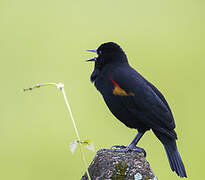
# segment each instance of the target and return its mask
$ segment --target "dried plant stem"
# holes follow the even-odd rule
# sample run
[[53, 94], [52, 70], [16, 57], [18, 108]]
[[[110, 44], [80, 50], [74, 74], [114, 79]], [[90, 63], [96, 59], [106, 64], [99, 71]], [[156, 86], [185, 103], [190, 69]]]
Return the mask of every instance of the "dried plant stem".
[[[78, 130], [75, 123], [72, 113], [71, 109], [66, 96], [64, 88], [61, 89], [61, 90], [63, 94], [64, 98], [65, 101], [70, 115], [71, 121], [72, 119], [73, 126], [75, 130], [76, 135], [79, 142], [81, 142], [81, 141]], [[84, 163], [85, 169], [86, 167], [86, 172], [88, 176], [89, 180], [91, 180], [88, 170], [87, 166], [88, 167], [85, 156], [84, 151], [82, 147], [82, 145], [83, 144], [79, 143], [80, 151], [81, 152]]]
[[[64, 88], [64, 84], [60, 83], [45, 83], [41, 84], [36, 84], [35, 86], [28, 88], [24, 88], [24, 92], [25, 91], [31, 90], [35, 88], [39, 88], [43, 86], [53, 85], [57, 87], [62, 93], [67, 106], [67, 108], [69, 112], [70, 117], [75, 131], [77, 138], [78, 141], [81, 142], [80, 136], [75, 122], [74, 119], [70, 106], [68, 102]], [[82, 154], [83, 162], [86, 170], [87, 176], [88, 174], [88, 179], [91, 180], [90, 174], [89, 174], [88, 170], [88, 166], [86, 160], [84, 151], [82, 147], [82, 145], [83, 144], [79, 143], [80, 150], [81, 156]]]

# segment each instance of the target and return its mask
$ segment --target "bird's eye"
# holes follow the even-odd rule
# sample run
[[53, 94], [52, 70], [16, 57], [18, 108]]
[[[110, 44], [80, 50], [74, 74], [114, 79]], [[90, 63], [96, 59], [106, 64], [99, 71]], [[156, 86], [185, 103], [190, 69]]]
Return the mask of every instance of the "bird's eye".
[[102, 51], [97, 52], [99, 53], [100, 56], [102, 53]]

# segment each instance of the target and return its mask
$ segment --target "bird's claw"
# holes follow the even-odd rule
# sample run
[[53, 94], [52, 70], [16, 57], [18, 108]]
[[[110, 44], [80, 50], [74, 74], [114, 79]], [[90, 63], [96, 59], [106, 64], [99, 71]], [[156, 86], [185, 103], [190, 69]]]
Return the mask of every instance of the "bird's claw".
[[111, 147], [112, 148], [108, 150], [111, 152], [125, 152], [125, 153], [129, 151], [132, 151], [142, 153], [144, 154], [144, 157], [146, 157], [146, 151], [142, 148], [136, 146], [134, 147], [122, 145], [115, 145]]
[[142, 153], [144, 154], [144, 157], [146, 157], [146, 151], [142, 148], [136, 146], [136, 147], [132, 149], [132, 151]]

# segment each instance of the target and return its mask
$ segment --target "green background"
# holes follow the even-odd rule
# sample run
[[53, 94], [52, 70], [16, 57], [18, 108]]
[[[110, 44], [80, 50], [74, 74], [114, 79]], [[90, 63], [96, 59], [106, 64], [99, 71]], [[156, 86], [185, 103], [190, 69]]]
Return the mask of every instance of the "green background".
[[[73, 156], [69, 150], [69, 143], [76, 138], [71, 121], [68, 117], [67, 109], [60, 91], [53, 87], [46, 87], [23, 93], [23, 88], [39, 83], [48, 82], [63, 82], [82, 139], [90, 139], [94, 142], [96, 149], [103, 148], [108, 148], [116, 144], [129, 144], [137, 131], [128, 128], [114, 118], [105, 105], [101, 96], [90, 82], [89, 77], [93, 69], [93, 64], [83, 62], [94, 55], [85, 51], [87, 49], [96, 49], [102, 42], [114, 41], [120, 44], [126, 52], [131, 65], [161, 90], [167, 99], [172, 109], [177, 125], [176, 129], [179, 138], [178, 143], [179, 151], [185, 164], [189, 179], [203, 179], [205, 158], [204, 153], [205, 142], [204, 127], [205, 123], [204, 116], [205, 85], [204, 81], [205, 75], [204, 49], [205, 41], [204, 35], [205, 27], [205, 2], [201, 0], [157, 0], [131, 1], [107, 0], [99, 1], [39, 0], [0, 0], [0, 81], [1, 85], [0, 106], [0, 179], [7, 180], [65, 180], [69, 179], [78, 180], [84, 172], [84, 168], [78, 148]], [[159, 179], [180, 179], [171, 170], [163, 147], [150, 130], [138, 144], [147, 150], [147, 158]], [[85, 150], [89, 164], [94, 155], [91, 151]]]

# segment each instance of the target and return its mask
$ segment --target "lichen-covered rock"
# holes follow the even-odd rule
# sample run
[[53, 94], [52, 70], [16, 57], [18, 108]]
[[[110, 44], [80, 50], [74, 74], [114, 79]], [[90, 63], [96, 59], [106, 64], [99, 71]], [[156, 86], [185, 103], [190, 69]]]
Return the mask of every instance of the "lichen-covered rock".
[[[123, 153], [125, 152], [110, 152], [109, 149], [100, 149], [96, 154], [93, 160], [89, 166], [88, 170], [92, 180], [155, 180], [157, 179], [154, 174], [149, 164], [146, 160], [143, 153], [134, 152], [134, 151]], [[86, 174], [80, 179], [83, 180], [88, 180], [87, 174]]]

